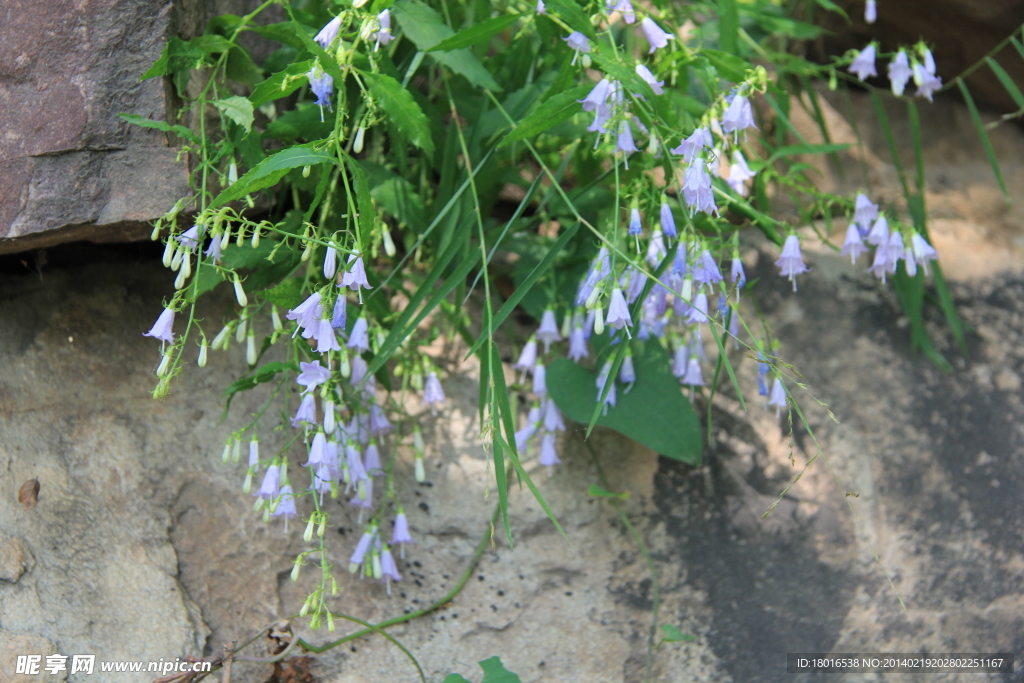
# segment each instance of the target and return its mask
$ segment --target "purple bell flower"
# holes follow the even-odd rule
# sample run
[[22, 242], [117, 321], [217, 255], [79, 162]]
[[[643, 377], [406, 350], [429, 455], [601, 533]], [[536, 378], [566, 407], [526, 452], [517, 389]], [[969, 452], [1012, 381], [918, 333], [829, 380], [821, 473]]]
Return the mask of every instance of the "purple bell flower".
[[745, 285], [747, 281], [742, 261], [739, 257], [734, 257], [731, 262], [730, 279], [737, 290], [737, 301], [739, 297], [739, 292]]
[[385, 546], [381, 553], [381, 568], [383, 580], [386, 582], [388, 594], [390, 595], [390, 581], [401, 581], [401, 577], [398, 571], [397, 565], [389, 548]]
[[685, 373], [681, 379], [681, 383], [693, 387], [705, 385], [700, 364], [696, 357], [691, 356], [688, 361]]
[[913, 76], [917, 89], [916, 96], [921, 97], [925, 97], [929, 102], [933, 102], [933, 93], [942, 88], [942, 79], [932, 73], [928, 73], [920, 64], [913, 65]]
[[649, 85], [653, 91], [655, 95], [660, 95], [664, 94], [664, 80], [658, 81], [647, 67], [639, 63], [635, 68], [637, 75]]
[[546, 381], [546, 369], [544, 364], [539, 360], [534, 367], [533, 376], [533, 382], [532, 391], [538, 396], [544, 396], [547, 394]]
[[767, 361], [767, 357], [762, 353], [758, 354], [761, 361], [758, 365], [758, 373], [757, 378], [759, 395], [765, 396], [769, 396], [769, 389], [766, 380], [766, 378], [771, 369], [771, 365]]
[[671, 365], [671, 370], [673, 375], [681, 379], [686, 373], [689, 356], [689, 351], [686, 345], [680, 344], [675, 349]]
[[607, 100], [611, 84], [608, 79], [601, 79], [583, 100], [578, 100], [582, 105], [583, 110], [587, 112], [594, 111]]
[[640, 214], [638, 208], [632, 208], [630, 212], [630, 221], [628, 227], [628, 234], [631, 236], [636, 236], [641, 234], [642, 230], [642, 226]]
[[377, 51], [380, 46], [386, 47], [394, 38], [392, 34], [390, 11], [389, 9], [385, 9], [378, 15], [377, 19], [379, 26], [379, 30], [374, 33], [371, 37], [375, 42], [374, 51]]
[[685, 174], [683, 192], [685, 202], [690, 207], [691, 215], [699, 211], [717, 215], [718, 211], [714, 198], [712, 187], [712, 179], [708, 173], [705, 161], [701, 158], [695, 158], [688, 167]]
[[291, 420], [292, 427], [298, 427], [304, 423], [311, 425], [317, 424], [315, 397], [313, 393], [307, 393], [303, 398], [295, 415]]
[[569, 348], [567, 356], [572, 360], [577, 362], [589, 356], [589, 351], [584, 327], [582, 323], [574, 324], [569, 339]]
[[863, 243], [858, 227], [855, 223], [851, 223], [848, 227], [844, 243], [841, 252], [843, 256], [849, 255], [851, 258], [851, 264], [853, 264], [859, 256], [868, 250]]
[[711, 286], [723, 280], [721, 272], [714, 258], [708, 249], [703, 249], [693, 269], [692, 276], [693, 281], [698, 284], [705, 284]]
[[324, 432], [317, 432], [314, 436], [310, 445], [307, 462], [302, 465], [305, 467], [317, 467], [326, 463], [327, 457], [326, 453], [327, 449], [327, 442]]
[[377, 527], [371, 524], [362, 535], [349, 561], [350, 565], [350, 572], [354, 572], [358, 565], [362, 564], [366, 555], [370, 550], [377, 533]]
[[380, 456], [379, 448], [375, 443], [371, 441], [364, 452], [364, 470], [371, 476], [378, 476], [383, 474], [383, 469]]
[[867, 77], [878, 76], [875, 65], [876, 57], [876, 50], [874, 44], [870, 44], [859, 52], [849, 67], [849, 71], [857, 76], [860, 81], [865, 81]]
[[889, 231], [887, 219], [884, 215], [880, 215], [865, 238], [866, 243], [878, 246], [884, 246], [888, 244], [889, 238]]
[[360, 303], [362, 303], [361, 288], [368, 289], [372, 289], [368, 282], [362, 256], [357, 257], [353, 254], [349, 256], [349, 261], [352, 265], [351, 269], [342, 276], [342, 281], [338, 287], [343, 287], [347, 286], [351, 289], [359, 292]]
[[398, 512], [395, 518], [394, 524], [394, 528], [391, 541], [391, 545], [400, 544], [405, 544], [414, 543], [409, 531], [408, 523], [406, 515], [403, 509], [399, 508]]
[[394, 429], [392, 424], [387, 417], [383, 409], [377, 403], [370, 406], [369, 419], [369, 431], [378, 437]]
[[578, 31], [573, 31], [568, 37], [563, 38], [567, 43], [570, 49], [574, 50], [574, 55], [571, 64], [574, 66], [580, 53], [585, 54], [591, 52], [591, 47], [589, 41], [584, 34]]
[[360, 316], [356, 321], [353, 327], [349, 340], [345, 346], [356, 349], [361, 352], [369, 351], [368, 322], [364, 316]]
[[536, 13], [539, 15], [543, 14], [547, 14], [546, 10], [546, 6], [543, 0], [537, 0], [536, 7]]
[[523, 372], [521, 381], [524, 381], [527, 374], [533, 371], [537, 362], [537, 343], [535, 337], [531, 337], [524, 346], [517, 362], [513, 367]]
[[295, 497], [293, 492], [291, 486], [286, 484], [280, 488], [278, 503], [271, 513], [271, 517], [284, 517], [286, 529], [288, 520], [296, 518], [298, 515], [295, 504]]
[[546, 432], [542, 438], [539, 459], [539, 465], [546, 467], [552, 467], [560, 463], [556, 450], [556, 437], [554, 433]]
[[749, 167], [741, 151], [737, 149], [733, 151], [731, 159], [730, 171], [727, 182], [734, 191], [741, 196], [745, 196], [746, 192], [745, 181], [754, 178], [756, 174]]
[[363, 464], [361, 455], [354, 443], [350, 442], [346, 445], [345, 452], [345, 462], [349, 475], [350, 481], [368, 480], [369, 476]]
[[633, 153], [640, 150], [635, 146], [631, 127], [628, 120], [624, 120], [620, 122], [619, 131], [616, 141], [616, 150], [622, 152], [624, 156], [624, 164], [628, 170], [628, 156]]
[[670, 150], [672, 153], [681, 155], [687, 163], [691, 163], [698, 157], [705, 147], [710, 148], [713, 144], [712, 136], [707, 128], [698, 128], [675, 149]]
[[624, 325], [631, 328], [633, 324], [627, 304], [620, 288], [616, 287], [612, 292], [605, 321], [607, 325], [615, 329], [622, 329]]
[[365, 376], [368, 369], [368, 363], [358, 354], [351, 358], [351, 374], [350, 379], [352, 384], [356, 385], [360, 384]]
[[902, 96], [906, 85], [912, 76], [912, 72], [906, 52], [901, 49], [888, 66], [888, 74], [891, 84], [892, 93], [897, 96]]
[[558, 327], [556, 318], [554, 313], [551, 309], [547, 309], [543, 312], [541, 323], [536, 333], [536, 337], [544, 344], [544, 353], [547, 354], [550, 348], [550, 344], [554, 342], [558, 342], [562, 340]]
[[264, 500], [275, 500], [280, 494], [280, 467], [276, 462], [268, 467], [261, 484], [259, 491], [254, 495]]
[[[331, 107], [330, 98], [333, 92], [333, 78], [317, 66], [306, 73], [312, 92], [317, 98], [315, 104], [321, 107]], [[323, 114], [321, 109], [321, 120], [323, 120]]]
[[898, 265], [898, 261], [904, 258], [905, 248], [902, 236], [899, 231], [893, 231], [890, 236], [887, 248], [887, 267], [889, 274], [894, 274]]
[[674, 36], [666, 32], [651, 19], [646, 16], [641, 22], [641, 29], [646, 39], [650, 45], [649, 54], [653, 53], [658, 49], [668, 46], [668, 41]]
[[149, 336], [161, 340], [162, 342], [173, 343], [173, 325], [175, 312], [169, 308], [165, 308], [159, 316], [149, 332], [143, 334], [143, 336]]
[[[314, 293], [298, 306], [294, 309], [288, 311], [286, 315], [286, 319], [296, 321], [299, 328], [304, 330], [313, 328], [314, 325], [318, 325], [320, 316], [318, 311], [320, 306], [321, 296], [319, 293]], [[312, 335], [302, 335], [306, 338]]]
[[337, 252], [336, 248], [332, 246], [327, 246], [323, 269], [325, 278], [330, 279], [334, 277], [337, 265]]
[[339, 32], [341, 25], [341, 16], [336, 16], [329, 23], [324, 26], [314, 39], [326, 51], [330, 45], [334, 40]]
[[877, 7], [876, 0], [866, 0], [864, 17], [867, 24], [873, 24], [877, 18]]
[[335, 302], [331, 320], [331, 325], [334, 329], [339, 331], [344, 334], [347, 321], [347, 301], [345, 297], [339, 295]]
[[627, 352], [620, 367], [619, 381], [625, 384], [630, 384], [636, 381], [636, 377], [632, 355], [627, 350]]
[[300, 362], [300, 369], [301, 371], [296, 380], [298, 384], [304, 387], [307, 391], [328, 381], [331, 376], [331, 372], [328, 368], [320, 366], [320, 361], [317, 360], [310, 363]]
[[445, 401], [445, 395], [439, 380], [435, 372], [430, 372], [425, 382], [423, 400], [423, 405], [429, 405], [432, 413], [436, 415], [436, 407]]
[[662, 230], [665, 236], [672, 238], [677, 238], [678, 235], [672, 211], [670, 205], [666, 202], [662, 202], [660, 209], [660, 218]]
[[777, 376], [773, 381], [769, 396], [768, 406], [775, 406], [777, 409], [777, 415], [781, 414], [781, 409], [787, 406], [787, 396], [783, 385], [780, 379]]
[[855, 200], [855, 209], [853, 221], [858, 227], [862, 238], [866, 237], [870, 229], [872, 224], [879, 216], [878, 206], [862, 193], [858, 193]]
[[753, 119], [752, 108], [747, 98], [742, 96], [736, 95], [727, 108], [722, 119], [722, 128], [724, 132], [737, 134], [741, 130], [757, 127]]
[[175, 239], [190, 252], [194, 251], [198, 245], [198, 225], [194, 225], [184, 232], [176, 236]]
[[702, 289], [695, 297], [689, 308], [686, 319], [687, 324], [702, 324], [708, 322], [708, 299], [706, 294]]
[[797, 288], [795, 276], [809, 271], [802, 259], [799, 238], [795, 235], [791, 235], [786, 238], [783, 248], [781, 256], [775, 263], [781, 270], [781, 275], [788, 278], [793, 284], [794, 292]]
[[548, 432], [563, 431], [567, 430], [561, 413], [553, 400], [549, 398], [545, 403], [543, 412], [544, 414], [543, 421], [544, 427]]
[[938, 259], [937, 251], [919, 234], [915, 232], [912, 236], [910, 248], [917, 262], [923, 269], [926, 275], [928, 275], [928, 262], [933, 261]]
[[321, 354], [331, 351], [340, 351], [341, 347], [336, 339], [335, 329], [332, 325], [331, 320], [325, 319], [319, 320], [319, 332], [317, 336], [317, 344], [316, 351]]
[[213, 263], [219, 263], [222, 257], [222, 253], [221, 240], [218, 238], [213, 238], [204, 253], [204, 255], [210, 258]]

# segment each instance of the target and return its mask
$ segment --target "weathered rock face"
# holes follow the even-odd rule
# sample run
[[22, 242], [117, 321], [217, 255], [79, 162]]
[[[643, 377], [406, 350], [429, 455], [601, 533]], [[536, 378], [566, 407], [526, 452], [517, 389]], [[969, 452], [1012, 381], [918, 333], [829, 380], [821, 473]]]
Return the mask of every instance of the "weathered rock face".
[[171, 23], [172, 5], [161, 1], [102, 0], [83, 4], [66, 0], [44, 3], [13, 0], [4, 4], [0, 26], [0, 103], [4, 133], [0, 141], [0, 253], [83, 239], [101, 241], [133, 239], [148, 232], [143, 222], [159, 217], [187, 192], [187, 167], [175, 159], [178, 150], [170, 148], [164, 133], [129, 125], [117, 116], [121, 111], [164, 120], [170, 106], [161, 78], [140, 82], [138, 77], [159, 57]]
[[[877, 21], [869, 26], [864, 20], [864, 0], [839, 2], [851, 17], [850, 24], [834, 13], [821, 13], [827, 28], [835, 33], [825, 39], [826, 54], [841, 54], [849, 48], [859, 49], [872, 40], [879, 40], [882, 51], [892, 51], [901, 46], [909, 46], [922, 39], [932, 46], [939, 74], [948, 82], [984, 57], [996, 46], [1024, 24], [1024, 4], [1016, 0], [930, 0], [924, 3], [917, 0], [879, 0]], [[966, 80], [976, 99], [1003, 112], [1015, 111], [1019, 108], [989, 68], [983, 65]], [[993, 56], [1017, 84], [1024, 82], [1024, 60], [1010, 44]], [[884, 78], [884, 71], [880, 69], [879, 74]]]

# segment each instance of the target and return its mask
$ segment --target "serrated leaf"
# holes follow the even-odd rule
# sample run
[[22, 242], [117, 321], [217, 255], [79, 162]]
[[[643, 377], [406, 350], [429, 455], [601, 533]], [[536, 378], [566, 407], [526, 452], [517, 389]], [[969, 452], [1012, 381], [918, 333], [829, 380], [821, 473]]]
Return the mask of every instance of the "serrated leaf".
[[327, 151], [319, 151], [306, 147], [292, 147], [267, 158], [246, 173], [233, 184], [218, 195], [211, 204], [211, 208], [215, 208], [228, 202], [240, 199], [248, 194], [275, 185], [290, 169], [324, 163], [338, 164], [336, 157]]
[[649, 102], [656, 97], [653, 91], [647, 83], [637, 75], [633, 69], [627, 67], [613, 56], [606, 53], [604, 46], [600, 46], [591, 51], [591, 57], [612, 79], [617, 80], [624, 86], [626, 91], [634, 95], [641, 95]]
[[244, 128], [247, 133], [251, 131], [252, 126], [254, 119], [254, 113], [253, 104], [246, 98], [239, 96], [233, 96], [228, 98], [213, 101], [212, 104], [238, 125]]
[[169, 124], [163, 121], [152, 120], [138, 115], [120, 113], [119, 117], [128, 122], [138, 126], [156, 129], [166, 132], [170, 132], [198, 144], [199, 141], [196, 135], [189, 129], [184, 126]]
[[441, 51], [449, 51], [469, 47], [489, 39], [513, 24], [520, 16], [513, 14], [508, 14], [483, 21], [471, 27], [461, 30], [451, 37], [429, 49], [428, 52]]
[[228, 399], [225, 408], [226, 413], [235, 394], [255, 388], [259, 384], [272, 381], [278, 373], [290, 370], [298, 372], [298, 367], [290, 363], [276, 361], [265, 364], [250, 375], [244, 376], [231, 384], [222, 394]]
[[268, 101], [285, 97], [306, 83], [304, 79], [295, 77], [307, 73], [313, 66], [314, 60], [307, 60], [291, 64], [285, 69], [274, 74], [254, 87], [249, 99], [256, 109]]
[[[414, 0], [401, 0], [392, 7], [392, 12], [400, 24], [403, 34], [411, 40], [420, 51], [426, 52], [454, 35], [454, 31], [444, 23], [440, 15], [430, 7]], [[455, 72], [462, 75], [473, 85], [493, 91], [501, 91], [501, 87], [476, 56], [469, 49], [464, 48], [447, 52], [431, 52], [431, 57]]]
[[302, 280], [298, 278], [288, 278], [272, 288], [257, 292], [257, 296], [262, 299], [278, 306], [283, 309], [291, 309], [296, 307], [302, 300]]
[[498, 147], [501, 148], [520, 140], [533, 138], [581, 111], [578, 100], [583, 98], [592, 89], [593, 85], [582, 85], [567, 91], [556, 94], [541, 104], [520, 122], [516, 126], [510, 133], [503, 138]]
[[[702, 452], [701, 427], [691, 404], [683, 395], [678, 380], [671, 374], [669, 356], [657, 341], [652, 340], [645, 343], [633, 342], [632, 349], [637, 379], [629, 393], [621, 385], [617, 387], [617, 405], [598, 417], [597, 424], [614, 429], [666, 457], [696, 466], [700, 464]], [[548, 390], [557, 405], [568, 418], [587, 425], [597, 406], [596, 374], [565, 358], [558, 358], [547, 367]]]
[[358, 214], [358, 228], [361, 244], [369, 244], [375, 216], [375, 209], [370, 193], [368, 181], [365, 173], [357, 161], [350, 156], [346, 156], [346, 162], [352, 176], [352, 182], [355, 192], [356, 206]]
[[719, 50], [704, 48], [698, 53], [705, 58], [718, 72], [719, 76], [729, 81], [736, 83], [743, 81], [750, 66], [746, 61], [734, 54]]
[[420, 148], [431, 158], [435, 152], [428, 119], [410, 93], [395, 78], [379, 73], [364, 73], [364, 77], [370, 85], [370, 91], [390, 120], [409, 141]]

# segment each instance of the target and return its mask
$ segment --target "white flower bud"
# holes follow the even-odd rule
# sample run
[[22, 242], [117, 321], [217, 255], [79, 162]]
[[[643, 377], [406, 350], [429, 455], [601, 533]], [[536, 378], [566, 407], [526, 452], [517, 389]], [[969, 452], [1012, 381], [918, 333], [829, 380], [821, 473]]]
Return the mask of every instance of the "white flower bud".
[[212, 347], [216, 350], [223, 346], [226, 350], [230, 332], [230, 325], [225, 325], [212, 342]]
[[241, 248], [244, 244], [245, 236], [245, 232], [244, 227], [239, 226], [239, 231], [236, 240], [236, 246]]
[[235, 338], [236, 342], [240, 343], [244, 341], [245, 339], [247, 327], [247, 319], [241, 318], [235, 332]]
[[165, 267], [169, 268], [171, 264], [174, 253], [174, 240], [170, 238], [165, 244], [165, 248], [163, 254], [162, 263]]
[[324, 419], [323, 423], [325, 432], [329, 434], [334, 432], [336, 426], [335, 419], [335, 403], [331, 400], [327, 400], [323, 402], [324, 414]]
[[185, 250], [177, 246], [174, 250], [172, 258], [169, 266], [172, 271], [177, 271], [180, 267], [183, 255]]
[[253, 472], [252, 469], [249, 469], [244, 480], [243, 487], [243, 493], [248, 494], [251, 492], [251, 488], [253, 476]]
[[253, 249], [258, 248], [260, 241], [261, 236], [260, 235], [260, 230], [258, 226], [254, 231], [252, 237], [251, 241], [251, 245]]
[[425, 449], [425, 445], [422, 436], [421, 432], [418, 428], [414, 430], [413, 436], [414, 448], [421, 458]]
[[390, 257], [394, 257], [396, 253], [396, 248], [391, 236], [389, 229], [384, 225], [382, 232], [382, 237], [386, 254]]
[[596, 286], [588, 296], [585, 302], [586, 308], [591, 309], [595, 307], [599, 296], [600, 296], [600, 291]]
[[381, 562], [380, 555], [375, 552], [372, 557], [372, 574], [374, 579], [379, 580], [381, 579], [383, 575]]
[[222, 250], [226, 249], [230, 245], [231, 235], [231, 227], [230, 222], [225, 228], [225, 230], [221, 238], [221, 243], [220, 245]]
[[301, 609], [298, 616], [303, 617], [307, 615], [310, 609], [312, 596], [309, 596], [304, 603]]
[[326, 528], [326, 523], [327, 515], [321, 515], [321, 519], [316, 532], [319, 538], [323, 538], [325, 534]]
[[584, 69], [590, 69], [592, 64], [591, 58], [589, 54], [584, 53], [581, 58], [581, 62]]
[[254, 333], [250, 327], [246, 340], [246, 356], [247, 364], [251, 366], [255, 365], [258, 359]]
[[229, 440], [225, 445], [224, 450], [222, 456], [222, 462], [227, 464], [230, 460], [231, 448], [232, 442]]
[[291, 581], [295, 583], [298, 579], [300, 574], [300, 568], [301, 566], [299, 557], [297, 558], [293, 566], [290, 576]]
[[236, 464], [240, 462], [241, 445], [241, 441], [242, 440], [238, 439], [234, 442], [232, 450], [231, 459], [232, 463]]
[[159, 237], [161, 230], [159, 225], [156, 225], [151, 233], [151, 241], [156, 241]]
[[311, 172], [311, 168], [308, 164], [307, 166], [304, 166], [302, 170], [302, 174], [303, 178], [308, 178]]
[[426, 480], [425, 472], [425, 468], [422, 455], [418, 455], [415, 459], [415, 478], [418, 483], [422, 483]]
[[170, 365], [172, 352], [169, 348], [163, 355], [160, 363], [156, 372], [158, 377], [164, 377], [167, 373]]
[[271, 312], [271, 319], [274, 331], [282, 331], [283, 327], [276, 305], [272, 305]]
[[312, 540], [314, 528], [314, 519], [315, 515], [311, 515], [311, 516], [307, 523], [303, 536], [303, 540], [308, 543]]
[[357, 154], [362, 153], [364, 145], [365, 127], [361, 125], [357, 130], [354, 140], [353, 145], [353, 151]]
[[241, 307], [245, 307], [248, 302], [247, 297], [240, 281], [236, 273], [234, 281], [234, 288], [237, 301]]
[[207, 363], [208, 351], [208, 345], [207, 340], [204, 336], [200, 345], [200, 349], [197, 363], [199, 367], [205, 367]]
[[188, 276], [184, 268], [180, 268], [174, 282], [174, 286], [176, 290], [182, 289], [186, 284]]
[[328, 624], [328, 632], [333, 633], [336, 631], [336, 628], [333, 616], [328, 610], [326, 613]]
[[563, 323], [561, 328], [560, 333], [563, 339], [567, 339], [571, 336], [572, 328], [572, 312], [568, 311], [563, 319]]
[[602, 308], [595, 308], [595, 314], [593, 330], [594, 334], [599, 335], [603, 333], [604, 329], [604, 314]]
[[307, 262], [311, 255], [313, 246], [313, 242], [307, 242], [306, 246], [301, 256], [301, 262]]
[[227, 177], [228, 177], [228, 184], [230, 185], [235, 183], [238, 179], [237, 165], [233, 160], [229, 165]]

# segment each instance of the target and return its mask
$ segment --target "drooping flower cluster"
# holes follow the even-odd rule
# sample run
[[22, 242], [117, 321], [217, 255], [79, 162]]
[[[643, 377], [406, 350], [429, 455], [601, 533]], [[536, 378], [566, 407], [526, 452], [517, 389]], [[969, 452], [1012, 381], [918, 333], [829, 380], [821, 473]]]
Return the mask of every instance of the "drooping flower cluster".
[[[907, 83], [912, 79], [917, 87], [916, 96], [926, 98], [930, 103], [933, 99], [933, 94], [942, 88], [942, 79], [937, 75], [934, 58], [929, 48], [922, 43], [910, 54], [903, 48], [899, 49], [886, 69], [892, 92], [897, 96], [903, 96]], [[856, 54], [848, 69], [862, 81], [878, 75], [875, 65], [876, 57], [876, 45], [872, 43]]]
[[884, 283], [887, 277], [896, 273], [898, 263], [902, 260], [908, 276], [915, 278], [919, 265], [928, 276], [928, 262], [938, 258], [937, 252], [922, 235], [912, 228], [907, 228], [908, 241], [899, 230], [890, 230], [888, 219], [868, 197], [860, 193], [856, 196], [854, 216], [847, 230], [841, 254], [850, 257], [852, 264], [869, 249], [865, 244], [875, 246], [875, 252], [868, 270]]

